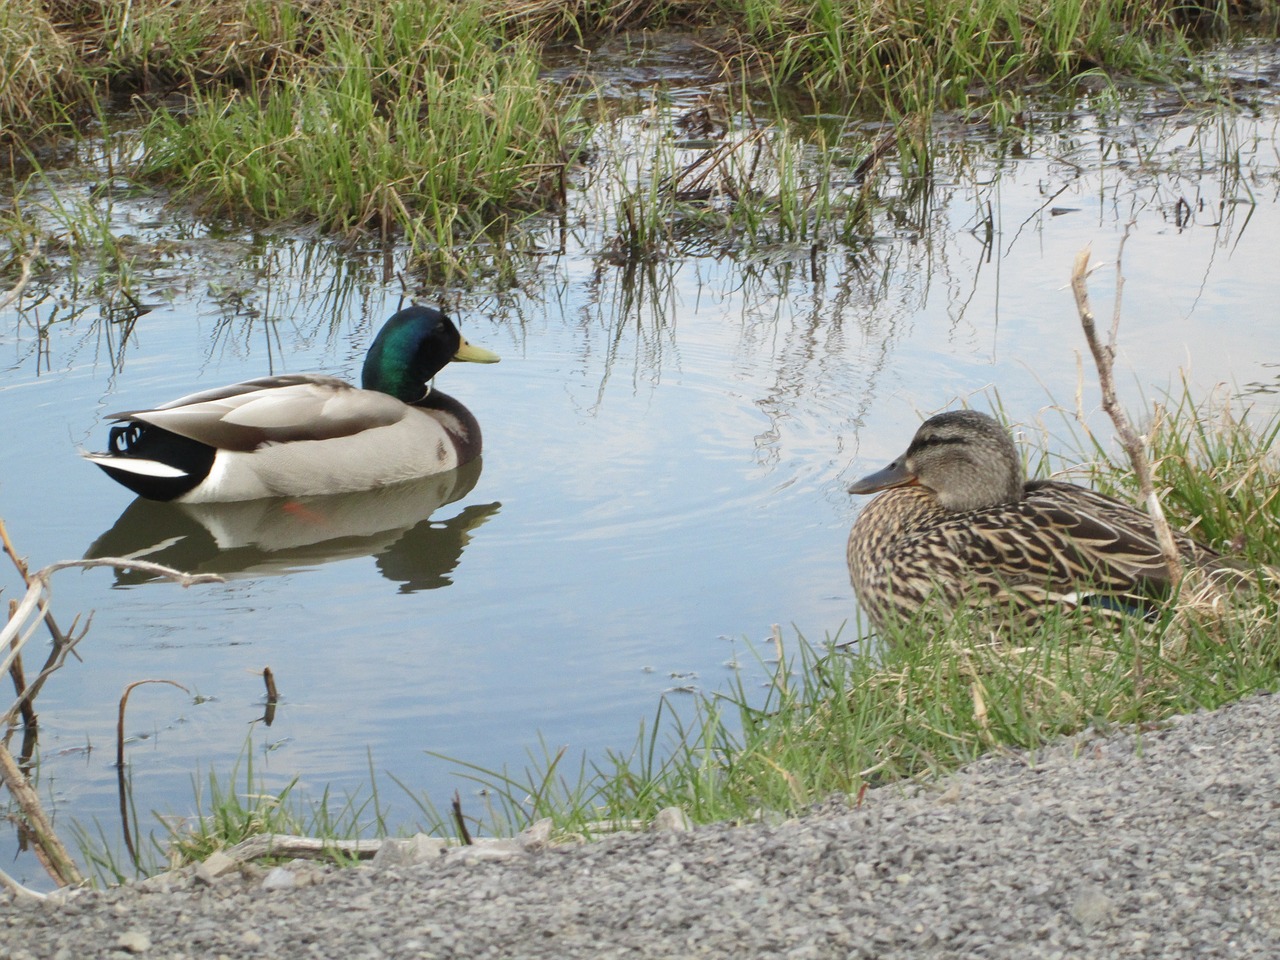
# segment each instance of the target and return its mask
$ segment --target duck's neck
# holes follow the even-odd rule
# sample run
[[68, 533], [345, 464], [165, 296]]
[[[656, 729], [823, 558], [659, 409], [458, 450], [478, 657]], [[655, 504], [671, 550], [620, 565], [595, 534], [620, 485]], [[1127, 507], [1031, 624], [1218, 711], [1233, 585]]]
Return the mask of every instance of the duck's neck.
[[920, 486], [903, 486], [886, 491], [873, 499], [861, 513], [855, 526], [876, 531], [885, 538], [892, 539], [932, 525], [947, 517], [950, 512], [941, 505], [932, 491]]
[[439, 371], [420, 358], [416, 343], [397, 342], [408, 337], [407, 331], [403, 337], [391, 336], [381, 337], [371, 346], [362, 369], [362, 387], [367, 390], [373, 390], [393, 396], [405, 403], [412, 404], [421, 400], [428, 392], [427, 382]]

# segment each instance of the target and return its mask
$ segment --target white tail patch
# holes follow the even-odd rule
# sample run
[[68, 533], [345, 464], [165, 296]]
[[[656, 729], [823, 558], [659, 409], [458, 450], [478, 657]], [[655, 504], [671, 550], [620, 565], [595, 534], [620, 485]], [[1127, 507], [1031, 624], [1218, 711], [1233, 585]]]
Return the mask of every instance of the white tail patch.
[[188, 472], [158, 461], [128, 457], [121, 457], [104, 454], [84, 453], [84, 457], [91, 462], [136, 475], [160, 478], [177, 478], [189, 476]]

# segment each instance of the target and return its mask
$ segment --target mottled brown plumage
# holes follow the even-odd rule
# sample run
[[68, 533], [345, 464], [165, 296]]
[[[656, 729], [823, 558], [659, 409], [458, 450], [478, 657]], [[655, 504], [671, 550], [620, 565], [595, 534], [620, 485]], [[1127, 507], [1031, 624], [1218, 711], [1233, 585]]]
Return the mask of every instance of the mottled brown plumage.
[[[852, 583], [863, 610], [877, 627], [912, 619], [924, 607], [945, 612], [974, 601], [1025, 619], [1034, 619], [1050, 608], [1085, 606], [1109, 616], [1120, 610], [1144, 608], [1170, 590], [1169, 574], [1147, 513], [1081, 486], [1056, 481], [1023, 482], [1021, 463], [1009, 433], [992, 418], [974, 411], [951, 411], [924, 421], [904, 454], [887, 467], [851, 485], [849, 493], [866, 494], [885, 490], [862, 511], [850, 533], [847, 555]], [[1233, 567], [1213, 550], [1184, 534], [1175, 534], [1184, 563], [1224, 574]]]

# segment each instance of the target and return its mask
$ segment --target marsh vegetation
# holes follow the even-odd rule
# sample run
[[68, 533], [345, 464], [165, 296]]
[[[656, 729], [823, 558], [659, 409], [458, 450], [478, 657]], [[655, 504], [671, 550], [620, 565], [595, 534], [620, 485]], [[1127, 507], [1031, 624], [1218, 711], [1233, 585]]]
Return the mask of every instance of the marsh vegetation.
[[[21, 512], [22, 550], [82, 553], [113, 505], [64, 473], [65, 434], [93, 431], [103, 410], [176, 394], [170, 379], [342, 365], [389, 299], [437, 298], [507, 339], [519, 380], [477, 408], [493, 456], [447, 518], [414, 515], [415, 549], [434, 536], [429, 565], [379, 553], [380, 575], [399, 584], [397, 604], [318, 569], [315, 554], [271, 559], [287, 584], [266, 585], [261, 553], [219, 556], [243, 581], [194, 600], [120, 574], [109, 600], [73, 585], [62, 602], [100, 608], [93, 632], [125, 637], [106, 677], [193, 673], [223, 699], [195, 695], [193, 712], [226, 710], [188, 802], [130, 863], [111, 828], [79, 826], [82, 855], [104, 880], [160, 868], [170, 845], [195, 857], [261, 829], [345, 835], [459, 828], [437, 781], [424, 788], [406, 755], [447, 755], [448, 782], [479, 781], [460, 806], [472, 831], [508, 832], [550, 815], [564, 835], [592, 834], [678, 805], [696, 820], [769, 816], [897, 778], [928, 776], [1002, 746], [1030, 747], [1092, 724], [1146, 724], [1277, 684], [1275, 595], [1252, 595], [1207, 615], [1172, 604], [1163, 618], [1102, 637], [1069, 618], [1012, 638], [960, 616], [926, 643], [863, 636], [840, 561], [851, 508], [839, 492], [850, 459], [895, 452], [918, 404], [1002, 405], [1028, 436], [1032, 473], [1060, 473], [1131, 498], [1131, 472], [1091, 407], [1092, 384], [1075, 369], [1078, 330], [1043, 318], [1089, 226], [1059, 235], [1082, 207], [1106, 243], [1133, 222], [1154, 244], [1128, 254], [1131, 289], [1182, 298], [1167, 312], [1132, 295], [1121, 336], [1142, 367], [1125, 399], [1147, 430], [1160, 493], [1174, 523], [1255, 564], [1280, 560], [1275, 414], [1265, 361], [1229, 375], [1256, 382], [1209, 394], [1203, 379], [1173, 385], [1158, 410], [1145, 395], [1201, 343], [1265, 353], [1257, 306], [1268, 285], [1248, 251], [1270, 245], [1280, 199], [1275, 4], [756, 2], [592, 4], [341, 0], [107, 4], [11, 0], [0, 12], [0, 134], [8, 180], [0, 206], [0, 287], [13, 289], [7, 447], [33, 448], [31, 467], [5, 466], [2, 510]], [[259, 725], [246, 749], [239, 682], [265, 647], [297, 712], [299, 749]], [[76, 807], [61, 754], [78, 734], [46, 707], [45, 746], [26, 753], [49, 798]], [[747, 630], [755, 637], [718, 681], [674, 676], [688, 646], [704, 676], [725, 658], [707, 639]], [[632, 711], [585, 735], [604, 708], [577, 700], [578, 670]], [[515, 661], [536, 680], [473, 692], [472, 672], [509, 673]], [[190, 757], [157, 751], [161, 769], [189, 799]], [[329, 686], [342, 658], [367, 687], [349, 701]], [[656, 679], [624, 687], [617, 660], [660, 663]], [[345, 722], [382, 696], [393, 704], [377, 730]], [[518, 726], [525, 732], [488, 755], [470, 749]], [[151, 831], [147, 798], [129, 814], [135, 838]], [[585, 716], [565, 736], [547, 701]], [[1207, 347], [1197, 358], [1212, 385], [1226, 368]], [[194, 640], [188, 603], [204, 605], [206, 637]], [[86, 516], [48, 517], [48, 503], [79, 503]], [[349, 636], [368, 631], [380, 641], [340, 655]], [[411, 739], [409, 724], [468, 732]], [[56, 439], [47, 457], [18, 427]], [[367, 787], [329, 791], [337, 770]], [[184, 658], [206, 643], [217, 655], [195, 666]], [[1186, 319], [1204, 299], [1208, 334]], [[1226, 306], [1209, 295], [1226, 272]], [[627, 582], [638, 561], [651, 579]]]

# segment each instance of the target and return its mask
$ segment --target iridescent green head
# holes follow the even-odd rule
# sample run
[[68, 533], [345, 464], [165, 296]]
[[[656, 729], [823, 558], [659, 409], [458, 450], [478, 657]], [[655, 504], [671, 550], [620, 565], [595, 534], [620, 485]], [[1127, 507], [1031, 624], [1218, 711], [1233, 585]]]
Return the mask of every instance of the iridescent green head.
[[426, 383], [451, 360], [487, 363], [497, 362], [500, 358], [489, 350], [467, 343], [450, 319], [438, 310], [420, 306], [411, 306], [399, 311], [386, 322], [369, 349], [362, 370], [362, 385], [364, 389], [386, 393], [410, 404], [422, 399], [427, 392]]

